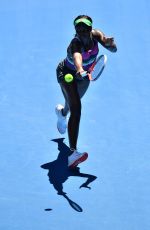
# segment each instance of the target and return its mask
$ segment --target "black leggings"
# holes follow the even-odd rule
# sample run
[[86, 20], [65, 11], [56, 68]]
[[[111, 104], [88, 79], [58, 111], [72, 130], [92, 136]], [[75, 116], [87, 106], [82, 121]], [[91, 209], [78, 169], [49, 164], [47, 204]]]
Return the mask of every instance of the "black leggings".
[[[80, 120], [81, 114], [81, 99], [87, 90], [90, 82], [89, 80], [85, 79], [82, 81], [76, 80], [75, 77], [76, 72], [67, 68], [64, 62], [65, 61], [63, 61], [59, 63], [59, 64], [56, 71], [57, 75], [57, 79], [61, 87], [65, 100], [65, 105], [63, 111], [62, 111], [65, 116], [70, 112], [70, 115], [68, 125], [68, 133], [70, 148], [75, 149], [77, 149], [77, 141], [78, 137]], [[64, 77], [68, 72], [74, 76], [74, 80], [70, 83], [66, 83], [64, 80]]]
[[80, 100], [85, 93], [89, 85], [89, 81], [88, 80], [78, 81], [74, 80], [74, 81], [70, 83], [66, 83], [65, 81], [60, 82], [60, 84], [65, 100], [65, 106], [63, 110], [63, 115], [67, 115], [70, 110], [70, 115], [68, 123], [68, 133], [70, 148], [73, 149], [77, 149], [77, 141], [78, 137], [80, 120], [81, 114], [81, 100]]

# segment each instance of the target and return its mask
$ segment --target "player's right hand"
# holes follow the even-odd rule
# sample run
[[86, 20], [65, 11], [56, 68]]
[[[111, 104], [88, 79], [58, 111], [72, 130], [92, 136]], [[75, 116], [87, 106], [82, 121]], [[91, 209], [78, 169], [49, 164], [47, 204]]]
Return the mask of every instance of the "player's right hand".
[[76, 79], [81, 80], [83, 80], [86, 76], [87, 78], [88, 74], [87, 71], [79, 71], [81, 72], [77, 72], [76, 75]]

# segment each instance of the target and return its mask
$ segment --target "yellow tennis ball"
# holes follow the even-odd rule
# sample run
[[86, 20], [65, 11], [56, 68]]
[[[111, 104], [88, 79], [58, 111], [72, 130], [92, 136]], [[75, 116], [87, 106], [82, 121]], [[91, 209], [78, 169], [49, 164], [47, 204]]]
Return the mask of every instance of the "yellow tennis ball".
[[73, 80], [73, 75], [71, 74], [66, 74], [64, 77], [65, 81], [68, 83], [72, 82]]

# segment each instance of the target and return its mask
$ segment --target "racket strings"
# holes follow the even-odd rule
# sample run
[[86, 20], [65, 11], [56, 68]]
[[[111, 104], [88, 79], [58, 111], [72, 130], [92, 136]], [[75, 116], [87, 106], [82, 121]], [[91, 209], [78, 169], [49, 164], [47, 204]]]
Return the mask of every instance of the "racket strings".
[[94, 64], [93, 69], [91, 73], [92, 77], [92, 80], [96, 80], [101, 74], [102, 73], [105, 66], [106, 60], [106, 55], [101, 55], [97, 60], [95, 66]]

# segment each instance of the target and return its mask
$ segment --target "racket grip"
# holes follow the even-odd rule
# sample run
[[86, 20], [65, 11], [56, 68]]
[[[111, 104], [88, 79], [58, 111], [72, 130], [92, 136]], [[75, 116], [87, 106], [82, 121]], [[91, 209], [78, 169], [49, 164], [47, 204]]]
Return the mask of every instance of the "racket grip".
[[76, 73], [76, 79], [81, 80], [82, 80], [86, 77], [87, 77], [88, 75], [87, 71], [84, 71]]
[[88, 77], [90, 81], [92, 80], [92, 76], [89, 72], [88, 74]]

